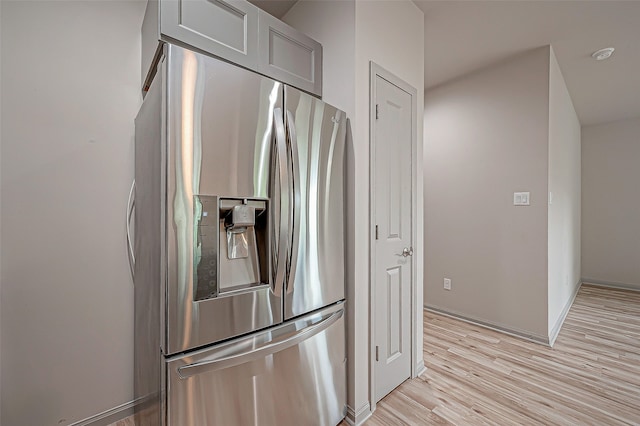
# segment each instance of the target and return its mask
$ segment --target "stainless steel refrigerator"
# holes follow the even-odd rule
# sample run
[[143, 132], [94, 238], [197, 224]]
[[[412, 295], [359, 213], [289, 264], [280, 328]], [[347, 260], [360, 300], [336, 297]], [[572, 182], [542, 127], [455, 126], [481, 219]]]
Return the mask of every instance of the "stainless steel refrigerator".
[[346, 415], [345, 271], [344, 262], [344, 161], [346, 114], [312, 96], [281, 83], [208, 56], [166, 44], [155, 77], [136, 119], [135, 154], [135, 388], [139, 424], [187, 426], [226, 425], [336, 425]]

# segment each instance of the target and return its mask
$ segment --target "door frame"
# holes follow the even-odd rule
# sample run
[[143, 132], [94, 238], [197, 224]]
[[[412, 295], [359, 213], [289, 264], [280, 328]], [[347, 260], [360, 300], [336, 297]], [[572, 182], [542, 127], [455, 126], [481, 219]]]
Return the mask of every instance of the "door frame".
[[[415, 251], [417, 241], [417, 221], [418, 217], [417, 200], [417, 171], [416, 162], [420, 160], [417, 155], [417, 104], [418, 98], [416, 89], [412, 86], [374, 62], [370, 60], [370, 74], [369, 123], [369, 224], [370, 231], [369, 238], [369, 275], [370, 279], [369, 304], [369, 341], [370, 345], [369, 366], [369, 396], [371, 412], [375, 411], [377, 403], [375, 392], [375, 339], [376, 332], [374, 311], [376, 294], [374, 285], [375, 245], [375, 171], [375, 155], [376, 77], [381, 77], [407, 93], [411, 96], [411, 192], [412, 196], [411, 205], [411, 222], [412, 230], [411, 235], [412, 245]], [[411, 336], [410, 343], [411, 378], [417, 377], [417, 370], [415, 349], [417, 345], [416, 329], [417, 331], [416, 315], [418, 311], [417, 300], [417, 259], [421, 254], [419, 253], [412, 258], [410, 299], [411, 311], [410, 332]]]

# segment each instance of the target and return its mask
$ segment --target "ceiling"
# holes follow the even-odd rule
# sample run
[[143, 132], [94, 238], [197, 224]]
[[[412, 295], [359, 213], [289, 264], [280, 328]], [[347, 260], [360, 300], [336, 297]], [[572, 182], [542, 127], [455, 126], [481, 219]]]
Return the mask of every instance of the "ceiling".
[[[552, 45], [582, 125], [591, 125], [633, 117], [640, 117], [640, 1], [435, 1], [413, 0], [425, 13], [425, 88], [430, 88], [529, 49], [545, 45]], [[599, 62], [590, 57], [593, 52], [604, 47], [615, 47], [616, 51], [610, 59]]]
[[[425, 88], [429, 89], [452, 79], [482, 68], [524, 51], [546, 45], [552, 45], [582, 125], [591, 125], [640, 116], [640, 0], [622, 1], [505, 0], [499, 1], [413, 0], [425, 12]], [[249, 0], [276, 17], [281, 17], [295, 4], [297, 0]], [[591, 58], [592, 52], [605, 47], [615, 47], [616, 51], [609, 60], [598, 62]]]

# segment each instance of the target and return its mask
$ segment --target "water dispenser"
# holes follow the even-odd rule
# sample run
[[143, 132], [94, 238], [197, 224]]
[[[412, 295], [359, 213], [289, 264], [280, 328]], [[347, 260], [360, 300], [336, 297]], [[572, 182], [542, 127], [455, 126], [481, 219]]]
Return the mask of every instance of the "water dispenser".
[[269, 285], [269, 269], [268, 200], [244, 198], [209, 196], [194, 196], [194, 266], [195, 300], [202, 300], [225, 295], [234, 292], [251, 290], [255, 286]]

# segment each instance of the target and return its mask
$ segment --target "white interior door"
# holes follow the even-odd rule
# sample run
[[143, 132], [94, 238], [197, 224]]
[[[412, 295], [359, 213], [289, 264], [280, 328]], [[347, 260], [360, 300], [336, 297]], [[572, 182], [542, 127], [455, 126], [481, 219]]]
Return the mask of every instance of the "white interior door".
[[412, 95], [376, 73], [373, 91], [376, 107], [373, 128], [373, 180], [372, 195], [374, 236], [372, 261], [373, 282], [375, 294], [373, 307], [375, 356], [375, 397], [377, 402], [411, 375], [411, 331], [412, 243]]

